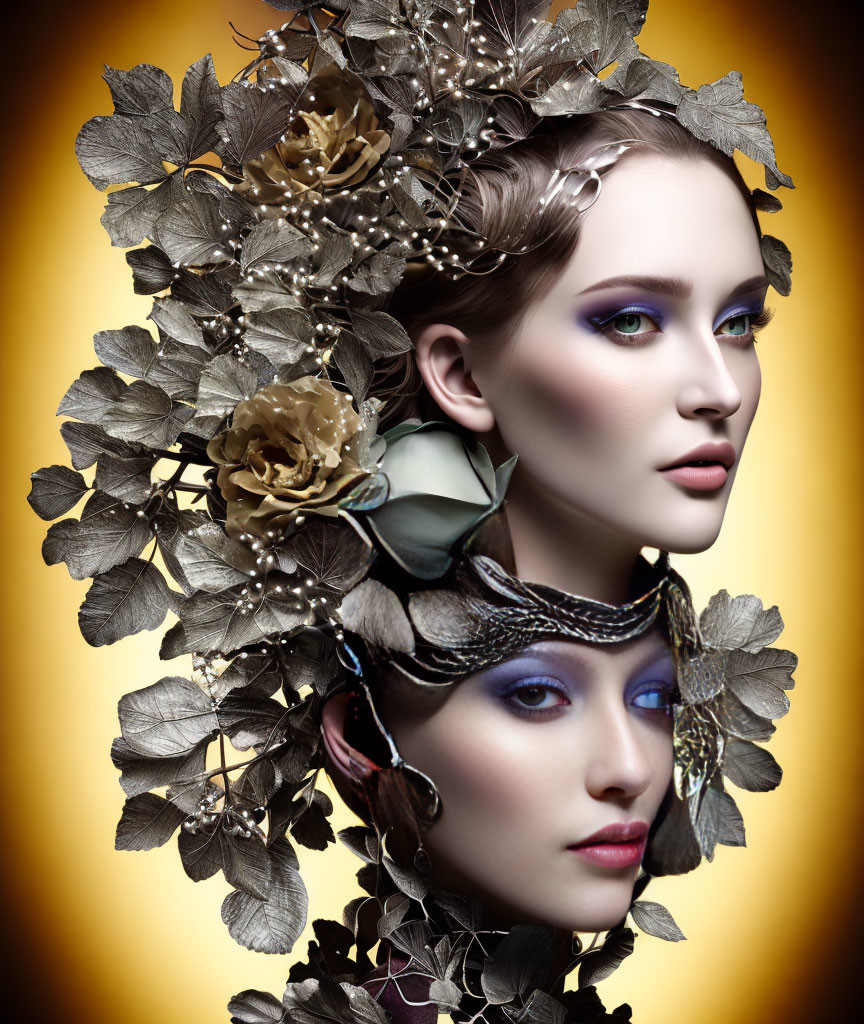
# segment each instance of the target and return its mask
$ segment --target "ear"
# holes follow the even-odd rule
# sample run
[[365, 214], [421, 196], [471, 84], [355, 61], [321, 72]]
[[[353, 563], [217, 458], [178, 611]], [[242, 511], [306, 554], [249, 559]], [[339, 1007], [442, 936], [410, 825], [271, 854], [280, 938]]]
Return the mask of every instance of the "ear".
[[360, 782], [370, 777], [379, 768], [370, 759], [350, 745], [345, 738], [345, 726], [350, 697], [346, 694], [339, 694], [330, 698], [324, 705], [322, 711], [322, 734], [326, 750], [333, 764], [347, 777], [355, 782]]
[[494, 414], [476, 384], [469, 367], [471, 343], [465, 334], [452, 326], [444, 324], [426, 325], [415, 340], [416, 363], [429, 393], [445, 414], [462, 426], [476, 433], [486, 433], [495, 428]]

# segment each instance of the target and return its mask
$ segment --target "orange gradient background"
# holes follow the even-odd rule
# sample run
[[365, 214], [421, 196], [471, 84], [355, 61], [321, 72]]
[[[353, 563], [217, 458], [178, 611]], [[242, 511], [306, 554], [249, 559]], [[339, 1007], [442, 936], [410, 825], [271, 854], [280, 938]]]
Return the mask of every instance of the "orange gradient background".
[[[104, 201], [77, 168], [72, 144], [84, 120], [112, 109], [100, 67], [154, 63], [179, 80], [187, 66], [210, 49], [223, 83], [246, 61], [231, 40], [228, 19], [253, 38], [283, 18], [259, 0], [154, 0], [135, 2], [15, 3], [15, 18], [4, 22], [7, 43], [2, 204], [4, 315], [2, 447], [9, 455], [0, 533], [6, 557], [2, 594], [3, 666], [2, 813], [6, 936], [13, 945], [14, 987], [29, 1007], [17, 1020], [97, 1024], [211, 1024], [227, 1020], [225, 1005], [232, 994], [250, 987], [281, 993], [291, 959], [254, 954], [235, 945], [218, 917], [225, 884], [218, 878], [196, 885], [184, 876], [174, 842], [147, 854], [115, 853], [112, 839], [123, 798], [108, 756], [119, 696], [186, 667], [158, 662], [158, 633], [145, 633], [108, 648], [90, 649], [77, 631], [76, 613], [87, 586], [40, 562], [39, 547], [46, 528], [25, 505], [30, 470], [69, 459], [53, 416], [60, 397], [80, 370], [96, 365], [90, 338], [98, 330], [145, 322], [151, 299], [134, 295], [123, 252], [113, 248], [99, 223]], [[783, 785], [773, 795], [740, 795], [750, 851], [720, 849], [715, 861], [687, 877], [653, 882], [649, 895], [669, 906], [689, 940], [675, 945], [643, 936], [633, 957], [599, 990], [610, 1007], [630, 1001], [638, 1024], [796, 1024], [837, 1018], [852, 991], [856, 918], [860, 896], [862, 683], [860, 665], [861, 479], [860, 197], [855, 44], [848, 31], [828, 41], [830, 2], [818, 5], [819, 17], [782, 0], [727, 0], [723, 4], [654, 0], [639, 44], [651, 56], [675, 63], [685, 83], [696, 86], [737, 67], [743, 74], [748, 98], [766, 108], [781, 168], [794, 176], [797, 190], [780, 192], [787, 208], [764, 223], [791, 246], [795, 263], [793, 294], [787, 300], [768, 294], [777, 316], [758, 342], [765, 380], [763, 398], [720, 541], [704, 555], [675, 558], [701, 605], [720, 586], [780, 605], [787, 627], [781, 642], [801, 656], [792, 711], [770, 746], [786, 771]], [[354, 890], [355, 859], [341, 848], [303, 858], [314, 916], [337, 917]], [[753, 166], [741, 161], [751, 185], [762, 184]]]

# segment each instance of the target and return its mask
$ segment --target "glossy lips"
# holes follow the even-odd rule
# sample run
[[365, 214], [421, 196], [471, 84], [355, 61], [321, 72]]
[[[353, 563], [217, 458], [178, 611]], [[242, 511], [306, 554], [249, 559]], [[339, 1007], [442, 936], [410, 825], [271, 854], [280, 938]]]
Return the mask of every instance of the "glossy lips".
[[735, 449], [727, 442], [720, 443], [705, 443], [660, 470], [664, 476], [689, 489], [705, 491], [716, 491], [725, 484], [728, 477], [728, 473], [735, 461]]
[[618, 823], [605, 827], [578, 844], [571, 845], [567, 848], [583, 859], [598, 866], [613, 869], [626, 869], [640, 864], [644, 854], [648, 832], [647, 822], [637, 821], [626, 823]]

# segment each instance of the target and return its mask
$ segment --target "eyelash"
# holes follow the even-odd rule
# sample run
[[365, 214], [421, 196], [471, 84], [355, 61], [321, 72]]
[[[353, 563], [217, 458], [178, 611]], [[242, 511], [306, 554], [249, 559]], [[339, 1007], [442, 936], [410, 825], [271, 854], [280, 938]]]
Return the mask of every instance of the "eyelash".
[[[662, 321], [660, 317], [640, 309], [625, 308], [608, 315], [590, 318], [589, 321], [597, 332], [603, 334], [615, 343], [630, 346], [641, 344], [639, 340], [662, 331]], [[750, 329], [742, 335], [721, 335], [726, 338], [741, 339], [745, 345], [756, 342], [756, 335], [769, 324], [774, 314], [773, 310], [764, 307], [757, 313], [744, 311], [733, 314], [725, 319], [718, 327], [723, 326], [731, 320], [745, 316], [749, 317]], [[658, 331], [650, 331], [637, 334], [627, 334], [614, 329], [611, 324], [620, 317], [628, 314], [643, 316], [655, 323]], [[735, 342], [740, 345], [741, 341]]]

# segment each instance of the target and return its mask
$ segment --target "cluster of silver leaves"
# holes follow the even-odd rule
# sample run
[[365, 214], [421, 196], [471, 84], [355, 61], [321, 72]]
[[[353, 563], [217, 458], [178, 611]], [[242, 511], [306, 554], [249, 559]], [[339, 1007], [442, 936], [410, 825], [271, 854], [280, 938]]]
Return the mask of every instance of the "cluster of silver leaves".
[[766, 610], [759, 599], [751, 594], [733, 598], [724, 590], [714, 595], [699, 619], [700, 644], [678, 660], [679, 701], [675, 707], [674, 746], [675, 758], [674, 779], [677, 798], [652, 840], [645, 866], [655, 874], [673, 874], [691, 870], [704, 858], [712, 859], [716, 845], [745, 846], [744, 822], [733, 796], [725, 789], [724, 778], [740, 788], [752, 792], [770, 791], [780, 783], [782, 772], [774, 757], [757, 742], [768, 740], [776, 729], [772, 723], [790, 709], [786, 690], [792, 688], [797, 658], [792, 652], [771, 646], [784, 628], [776, 605]]
[[[74, 380], [58, 408], [72, 466], [51, 466], [34, 473], [30, 504], [45, 521], [62, 518], [86, 498], [81, 515], [52, 525], [42, 549], [46, 561], [92, 582], [78, 614], [86, 642], [99, 647], [177, 617], [163, 639], [161, 657], [193, 656], [191, 677], [175, 674], [122, 698], [119, 710], [122, 735], [111, 750], [127, 799], [117, 831], [118, 849], [147, 849], [164, 844], [178, 831], [183, 868], [196, 881], [222, 871], [234, 888], [221, 911], [233, 938], [252, 950], [287, 953], [305, 924], [307, 903], [293, 844], [323, 850], [333, 839], [329, 800], [315, 785], [324, 762], [319, 732], [321, 699], [342, 676], [336, 653], [341, 598], [364, 579], [376, 553], [348, 518], [298, 520], [294, 531], [250, 543], [230, 537], [207, 441], [229, 425], [236, 406], [267, 385], [318, 374], [353, 395], [358, 407], [367, 394], [376, 362], [410, 350], [406, 332], [384, 309], [410, 261], [457, 271], [482, 255], [482, 242], [459, 227], [458, 201], [465, 168], [477, 154], [524, 139], [541, 121], [631, 103], [672, 113], [690, 132], [728, 154], [737, 149], [763, 164], [769, 189], [793, 183], [777, 169], [762, 110], [743, 100], [737, 72], [694, 91], [680, 84], [673, 68], [642, 55], [635, 44], [648, 0], [583, 0], [548, 24], [537, 0], [340, 0], [324, 5], [269, 0], [292, 20], [258, 40], [255, 56], [230, 83], [220, 86], [209, 55], [188, 68], [177, 108], [169, 75], [150, 65], [106, 72], [115, 112], [88, 121], [77, 139], [78, 160], [94, 186], [110, 192], [102, 221], [115, 245], [126, 248], [136, 293], [154, 296], [150, 330], [132, 325], [96, 334], [97, 365]], [[282, 140], [308, 104], [310, 84], [333, 70], [363, 88], [390, 143], [366, 178], [346, 189], [301, 191], [276, 208], [257, 203], [248, 167]], [[594, 1020], [603, 1009], [554, 1006], [530, 969], [515, 978], [529, 941], [508, 936], [485, 967], [477, 967], [470, 927], [429, 944], [435, 929], [395, 892], [382, 919], [388, 941], [427, 967], [440, 1006], [455, 1006], [454, 978], [481, 972], [461, 994], [489, 1002], [483, 1020]], [[295, 979], [282, 1010], [286, 1020], [379, 1021], [382, 1012], [326, 965], [351, 945], [335, 925], [317, 955], [318, 974]], [[699, 771], [764, 788], [767, 770], [750, 749], [764, 734], [741, 711], [724, 750], [687, 751]], [[725, 726], [735, 701], [695, 686], [681, 716]], [[731, 806], [723, 795], [694, 813], [704, 848], [730, 834]], [[617, 930], [601, 949], [580, 954], [587, 985], [627, 952], [629, 932]], [[774, 287], [788, 292], [790, 261], [785, 245], [765, 235], [762, 252]], [[238, 1021], [284, 1019], [246, 994], [235, 1008]], [[642, 904], [640, 927], [669, 930], [661, 914]], [[730, 683], [727, 689], [755, 719], [764, 715]], [[777, 199], [757, 189], [760, 209], [778, 210]], [[357, 945], [361, 968], [370, 947]]]

